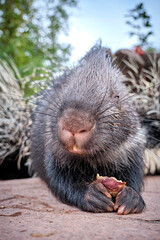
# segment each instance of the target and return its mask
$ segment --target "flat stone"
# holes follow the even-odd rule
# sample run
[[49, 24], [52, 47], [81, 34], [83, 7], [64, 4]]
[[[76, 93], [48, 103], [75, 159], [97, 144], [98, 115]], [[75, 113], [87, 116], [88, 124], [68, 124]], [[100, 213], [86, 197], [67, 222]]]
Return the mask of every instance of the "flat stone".
[[140, 240], [160, 240], [160, 176], [150, 176], [145, 179], [145, 188], [143, 194], [144, 199], [147, 205], [146, 211], [141, 214], [135, 214], [123, 216], [117, 215], [117, 213], [101, 213], [97, 214], [84, 212], [76, 208], [64, 204], [58, 201], [51, 193], [44, 183], [40, 179], [36, 178], [17, 180], [0, 181], [0, 240], [30, 240], [34, 239], [53, 240], [67, 239], [80, 240], [89, 240], [94, 239], [105, 240], [118, 239], [123, 240], [127, 239]]

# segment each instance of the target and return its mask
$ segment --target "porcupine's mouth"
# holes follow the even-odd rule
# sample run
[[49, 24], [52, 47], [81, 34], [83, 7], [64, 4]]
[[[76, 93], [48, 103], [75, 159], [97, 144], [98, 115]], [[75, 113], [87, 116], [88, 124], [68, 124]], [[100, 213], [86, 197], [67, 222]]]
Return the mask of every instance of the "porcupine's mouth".
[[83, 149], [78, 147], [75, 143], [73, 146], [73, 147], [68, 149], [68, 151], [74, 154], [85, 154], [86, 152], [87, 151]]

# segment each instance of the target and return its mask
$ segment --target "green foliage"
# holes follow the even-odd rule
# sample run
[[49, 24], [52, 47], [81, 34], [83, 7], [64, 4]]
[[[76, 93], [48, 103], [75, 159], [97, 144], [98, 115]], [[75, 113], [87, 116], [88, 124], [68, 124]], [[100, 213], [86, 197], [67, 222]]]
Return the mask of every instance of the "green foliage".
[[151, 46], [150, 46], [148, 47], [147, 47], [146, 51], [145, 49], [146, 52], [157, 53], [158, 51], [159, 50]]
[[151, 31], [152, 27], [151, 21], [151, 17], [149, 16], [144, 8], [144, 7], [143, 3], [139, 3], [139, 4], [135, 6], [135, 8], [129, 10], [128, 12], [129, 12], [126, 16], [129, 20], [126, 21], [126, 25], [127, 23], [132, 29], [133, 30], [129, 32], [129, 35], [130, 37], [135, 36], [138, 38], [138, 42], [137, 45], [139, 45], [142, 47], [147, 47], [149, 44], [149, 38], [152, 34], [153, 36], [153, 31]]
[[[67, 23], [69, 16], [69, 10], [77, 5], [77, 0], [11, 0], [0, 0], [0, 58], [4, 59], [8, 61], [8, 58], [12, 58], [22, 77], [25, 77], [32, 74], [35, 68], [42, 68], [52, 69], [52, 72], [60, 71], [64, 64], [68, 59], [72, 46], [58, 43], [58, 35], [63, 32], [67, 33], [68, 26]], [[25, 93], [26, 95], [30, 94], [34, 94], [34, 90], [29, 87], [30, 83], [28, 82], [24, 87]], [[30, 81], [38, 79], [42, 72], [43, 75], [43, 70], [39, 70], [39, 74], [34, 76]]]

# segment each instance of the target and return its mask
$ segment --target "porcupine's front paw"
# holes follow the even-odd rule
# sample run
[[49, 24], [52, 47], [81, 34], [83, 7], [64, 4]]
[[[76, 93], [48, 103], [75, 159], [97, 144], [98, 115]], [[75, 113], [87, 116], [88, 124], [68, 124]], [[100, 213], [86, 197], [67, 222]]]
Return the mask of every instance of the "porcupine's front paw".
[[113, 210], [114, 204], [111, 196], [103, 185], [104, 184], [99, 183], [98, 181], [94, 181], [89, 185], [84, 197], [84, 199], [82, 209], [86, 211], [98, 213], [99, 212], [112, 212]]
[[115, 212], [117, 209], [118, 211], [116, 212], [120, 215], [124, 215], [134, 213], [140, 213], [144, 210], [145, 206], [145, 203], [142, 197], [133, 189], [131, 187], [125, 186], [123, 190], [119, 193], [118, 193], [116, 197], [116, 201], [114, 207]]

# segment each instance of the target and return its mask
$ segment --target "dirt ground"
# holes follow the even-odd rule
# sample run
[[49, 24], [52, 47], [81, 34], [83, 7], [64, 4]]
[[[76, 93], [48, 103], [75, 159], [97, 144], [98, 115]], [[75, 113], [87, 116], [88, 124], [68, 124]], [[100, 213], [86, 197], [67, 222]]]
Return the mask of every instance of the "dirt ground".
[[143, 194], [144, 199], [147, 205], [146, 211], [141, 214], [136, 214], [123, 216], [119, 216], [116, 212], [112, 213], [101, 213], [97, 214], [84, 212], [64, 204], [55, 199], [43, 182], [37, 178], [18, 180], [0, 181], [0, 240], [32, 240], [36, 239], [49, 240], [88, 240], [92, 239], [103, 240], [119, 239], [122, 240], [126, 239], [141, 240], [160, 240], [160, 176], [155, 176], [145, 178], [145, 190]]

